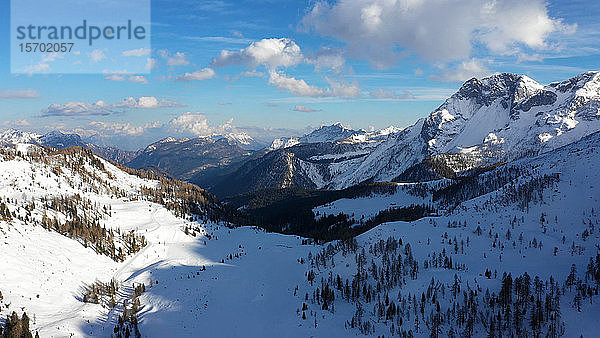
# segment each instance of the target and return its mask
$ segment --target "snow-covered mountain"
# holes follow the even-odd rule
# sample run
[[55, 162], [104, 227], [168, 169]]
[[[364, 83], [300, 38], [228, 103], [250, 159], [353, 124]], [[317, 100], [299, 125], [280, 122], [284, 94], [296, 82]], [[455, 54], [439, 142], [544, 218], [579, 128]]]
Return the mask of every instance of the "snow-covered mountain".
[[22, 143], [29, 143], [38, 142], [41, 135], [35, 133], [25, 132], [11, 128], [5, 131], [0, 133], [0, 145], [6, 145]]
[[0, 145], [29, 144], [37, 144], [61, 149], [75, 146], [87, 148], [93, 151], [97, 154], [107, 159], [120, 163], [124, 163], [128, 162], [136, 156], [136, 152], [123, 150], [113, 147], [105, 147], [86, 142], [78, 134], [70, 133], [64, 133], [60, 131], [52, 131], [45, 134], [40, 134], [20, 131], [14, 129], [10, 129], [0, 133]]
[[[133, 304], [135, 283], [131, 274], [139, 267], [140, 261], [164, 251], [158, 246], [143, 254], [152, 244], [166, 241], [190, 243], [199, 230], [183, 231], [186, 219], [175, 215], [194, 214], [194, 218], [202, 222], [221, 222], [235, 215], [202, 189], [173, 180], [154, 178], [150, 175], [113, 164], [82, 148], [55, 150], [31, 144], [18, 144], [0, 148], [0, 230], [2, 237], [0, 271], [0, 312], [4, 318], [13, 311], [26, 311], [31, 317], [30, 327], [44, 336], [109, 336], [118, 322], [124, 300], [130, 308]], [[110, 291], [103, 287], [113, 285]]]
[[330, 125], [324, 125], [315, 130], [310, 133], [303, 136], [299, 138], [299, 143], [315, 143], [334, 142], [338, 140], [346, 138], [353, 135], [362, 135], [367, 132], [363, 130], [354, 130], [338, 122], [334, 124]]
[[[441, 157], [460, 162], [448, 163], [449, 167], [457, 170], [465, 170], [543, 153], [573, 142], [600, 129], [600, 72], [587, 72], [565, 81], [543, 86], [526, 76], [511, 74], [499, 74], [486, 78], [469, 80], [453, 95], [427, 117], [404, 129], [392, 128], [377, 132], [353, 131], [338, 124], [323, 127], [297, 140], [278, 140], [271, 147], [272, 152], [284, 152], [294, 159], [291, 164], [278, 169], [291, 172], [288, 176], [310, 178], [304, 188], [340, 189], [368, 181], [389, 181], [401, 175], [405, 171], [431, 156], [450, 153], [462, 155]], [[238, 177], [253, 171], [245, 168], [245, 172], [233, 173]], [[283, 185], [281, 181], [276, 181], [270, 186], [277, 187]], [[246, 177], [245, 181], [255, 181], [254, 177]], [[265, 165], [263, 159], [255, 165]], [[270, 166], [276, 170], [276, 162]], [[273, 159], [281, 157], [270, 155]]]
[[[373, 336], [505, 336], [594, 336], [598, 329], [600, 270], [599, 200], [600, 132], [539, 155], [513, 161], [468, 180], [442, 179], [425, 183], [396, 184], [396, 191], [338, 200], [315, 208], [314, 215], [323, 219], [342, 213], [353, 219], [358, 227], [368, 224], [381, 224], [356, 237], [318, 245], [309, 239], [264, 232], [254, 227], [229, 228], [223, 220], [230, 214], [215, 199], [200, 189], [174, 180], [160, 179], [112, 164], [80, 148], [52, 151], [25, 144], [0, 150], [0, 293], [0, 318], [15, 312], [28, 314], [30, 330], [43, 336], [106, 336], [127, 331], [144, 337], [185, 336], [245, 337], [286, 336], [292, 337]], [[412, 222], [395, 221], [403, 209], [427, 203], [436, 212]]]
[[180, 179], [188, 180], [197, 174], [208, 169], [224, 167], [244, 160], [250, 153], [239, 146], [238, 139], [234, 140], [230, 137], [226, 137], [215, 139], [206, 135], [206, 137], [188, 138], [177, 139], [169, 137], [156, 142], [148, 146], [143, 150], [134, 158], [125, 165], [134, 168], [156, 167], [166, 171], [171, 175]]

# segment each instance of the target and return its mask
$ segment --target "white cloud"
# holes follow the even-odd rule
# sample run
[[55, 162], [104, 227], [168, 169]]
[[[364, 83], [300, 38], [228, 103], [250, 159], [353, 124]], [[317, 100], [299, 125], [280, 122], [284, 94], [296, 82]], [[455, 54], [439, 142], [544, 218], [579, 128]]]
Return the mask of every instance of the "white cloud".
[[133, 97], [127, 98], [120, 102], [111, 105], [111, 107], [119, 108], [136, 109], [167, 108], [174, 107], [180, 107], [185, 106], [177, 102], [163, 99], [164, 100], [160, 100], [152, 96], [146, 97], [140, 97], [137, 99]]
[[348, 98], [360, 97], [361, 93], [360, 88], [358, 82], [348, 83], [343, 81], [337, 82], [329, 78], [325, 78], [331, 87], [331, 91], [328, 91], [329, 96]]
[[357, 82], [352, 83], [342, 82], [337, 82], [329, 78], [325, 78], [331, 87], [321, 88], [307, 83], [302, 79], [298, 79], [286, 76], [282, 71], [270, 71], [269, 83], [281, 90], [287, 90], [293, 94], [298, 96], [321, 97], [336, 97], [351, 98], [361, 96], [360, 88]]
[[172, 66], [180, 66], [189, 65], [190, 62], [187, 60], [185, 54], [181, 52], [177, 52], [172, 56], [167, 57], [167, 65]]
[[94, 50], [88, 54], [92, 62], [98, 62], [104, 59], [106, 59], [106, 55], [105, 54], [102, 50], [98, 49], [97, 49], [95, 50]]
[[293, 40], [286, 38], [271, 38], [253, 42], [247, 47], [238, 51], [234, 51], [222, 50], [219, 56], [213, 59], [211, 63], [213, 67], [220, 67], [232, 65], [243, 65], [254, 68], [260, 65], [264, 65], [271, 69], [274, 69], [281, 66], [286, 67], [298, 64], [302, 62], [304, 58], [299, 46]]
[[318, 52], [313, 55], [306, 58], [306, 63], [314, 65], [316, 71], [327, 70], [331, 70], [336, 73], [340, 73], [345, 65], [345, 59], [342, 54], [340, 50], [328, 48], [321, 48]]
[[125, 56], [145, 56], [150, 54], [151, 50], [146, 48], [138, 48], [140, 49], [135, 49], [122, 52], [122, 55]]
[[40, 97], [40, 95], [36, 90], [30, 89], [26, 89], [28, 90], [8, 90], [0, 91], [0, 99], [27, 99], [36, 98]]
[[205, 116], [201, 113], [195, 113], [187, 112], [173, 119], [169, 123], [169, 127], [177, 132], [184, 134], [189, 133], [198, 136], [209, 136], [223, 133], [227, 131], [231, 131], [235, 129], [231, 124], [233, 119], [228, 120], [225, 124], [218, 126], [211, 126]]
[[63, 105], [59, 104], [52, 104], [47, 108], [42, 110], [42, 117], [57, 116], [77, 116], [100, 115], [109, 115], [111, 112], [110, 108], [102, 101], [98, 101], [97, 103], [69, 102]]
[[506, 0], [500, 1], [488, 0], [440, 1], [414, 0], [339, 0], [332, 4], [322, 1], [316, 3], [302, 21], [302, 26], [307, 29], [312, 29], [325, 36], [331, 36], [346, 43], [348, 52], [356, 57], [367, 58], [377, 68], [386, 68], [394, 65], [396, 61], [408, 52], [417, 54], [427, 60], [448, 62], [467, 59], [471, 57], [474, 44], [479, 43], [493, 53], [513, 54], [523, 47], [533, 49], [544, 49], [549, 47], [548, 41], [552, 33], [568, 33], [573, 31], [575, 27], [566, 25], [559, 19], [549, 18], [546, 1], [540, 0]]
[[195, 71], [191, 73], [186, 73], [182, 75], [175, 78], [175, 81], [187, 82], [188, 81], [197, 81], [210, 79], [216, 76], [216, 75], [215, 71], [211, 68], [203, 68], [203, 69]]
[[453, 68], [442, 68], [441, 74], [429, 77], [430, 79], [438, 81], [447, 82], [463, 82], [469, 79], [474, 77], [479, 78], [485, 77], [491, 75], [493, 72], [486, 66], [482, 60], [478, 59], [470, 59], [470, 60], [462, 62]]
[[376, 90], [369, 93], [370, 96], [374, 98], [381, 99], [400, 100], [415, 99], [416, 97], [411, 93], [405, 90], [402, 94], [398, 94], [390, 91], [384, 88], [380, 88]]
[[281, 90], [287, 90], [295, 95], [301, 96], [322, 97], [327, 95], [324, 89], [311, 85], [307, 84], [304, 80], [292, 77], [288, 77], [282, 72], [270, 71], [269, 83]]
[[144, 76], [138, 75], [136, 76], [132, 76], [128, 78], [129, 83], [130, 82], [139, 83], [145, 84], [149, 82], [148, 81]]
[[315, 109], [302, 105], [296, 105], [293, 109], [293, 111], [302, 112], [318, 112], [322, 110], [320, 109]]
[[132, 97], [127, 98], [122, 101], [116, 103], [110, 104], [100, 100], [95, 103], [75, 102], [69, 102], [65, 104], [52, 104], [47, 108], [42, 110], [42, 117], [57, 116], [78, 116], [101, 115], [108, 115], [112, 113], [117, 109], [149, 109], [160, 108], [181, 107], [186, 106], [177, 102], [168, 100], [160, 100], [155, 97], [150, 96], [148, 97], [141, 97], [137, 99]]
[[103, 131], [108, 131], [114, 134], [119, 134], [133, 136], [137, 136], [143, 134], [146, 129], [142, 126], [134, 126], [129, 123], [109, 123], [98, 121], [92, 121], [89, 126]]

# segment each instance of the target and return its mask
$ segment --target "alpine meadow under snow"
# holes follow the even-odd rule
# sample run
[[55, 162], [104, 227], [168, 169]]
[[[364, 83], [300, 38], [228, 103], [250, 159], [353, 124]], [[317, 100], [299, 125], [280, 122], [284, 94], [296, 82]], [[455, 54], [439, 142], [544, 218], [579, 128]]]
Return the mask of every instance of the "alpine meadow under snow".
[[588, 72], [559, 83], [541, 85], [526, 76], [503, 74], [467, 81], [460, 90], [427, 117], [406, 128], [391, 127], [378, 131], [353, 130], [340, 124], [324, 126], [304, 136], [278, 139], [261, 151], [248, 151], [229, 138], [165, 139], [137, 152], [125, 153], [84, 142], [79, 136], [56, 133], [46, 136], [12, 130], [0, 136], [0, 319], [4, 333], [26, 332], [43, 337], [95, 336], [192, 337], [336, 337], [357, 336], [446, 337], [595, 337], [600, 328], [600, 72]]

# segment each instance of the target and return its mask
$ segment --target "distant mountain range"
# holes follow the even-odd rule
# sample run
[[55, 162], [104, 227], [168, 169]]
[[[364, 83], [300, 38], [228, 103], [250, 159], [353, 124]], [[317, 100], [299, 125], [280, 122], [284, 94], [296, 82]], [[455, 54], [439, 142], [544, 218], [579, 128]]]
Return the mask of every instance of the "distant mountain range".
[[0, 145], [23, 143], [29, 143], [42, 145], [57, 148], [65, 148], [74, 146], [87, 148], [93, 151], [97, 154], [107, 159], [120, 163], [125, 163], [131, 161], [139, 152], [122, 150], [114, 147], [105, 147], [86, 142], [77, 134], [71, 133], [65, 133], [58, 131], [53, 131], [43, 135], [35, 133], [25, 132], [13, 129], [0, 133]]
[[[233, 137], [166, 138], [132, 154], [88, 144], [77, 135], [58, 132], [41, 135], [13, 130], [0, 134], [0, 318], [2, 336], [170, 336], [246, 336], [341, 337], [348, 336], [457, 337], [503, 336], [518, 337], [593, 337], [597, 335], [600, 286], [600, 177], [600, 73], [590, 72], [559, 83], [543, 86], [524, 76], [504, 74], [466, 82], [461, 89], [427, 117], [404, 129], [390, 127], [379, 131], [354, 130], [340, 124], [323, 126], [302, 137], [282, 139], [259, 151], [247, 151]], [[103, 151], [112, 158], [146, 170], [136, 170], [98, 156]], [[219, 194], [220, 199], [206, 190], [168, 176], [182, 177]]]
[[[450, 175], [542, 153], [576, 141], [600, 129], [600, 72], [587, 72], [562, 82], [542, 85], [526, 76], [511, 74], [499, 74], [483, 79], [471, 79], [437, 109], [406, 129], [389, 128], [376, 132], [349, 129], [339, 124], [322, 127], [303, 137], [276, 140], [263, 157], [249, 161], [209, 189], [221, 196], [225, 196], [270, 187], [299, 187], [313, 189], [340, 189], [366, 182], [429, 178]], [[437, 174], [431, 165], [436, 162]]]
[[205, 137], [176, 139], [169, 137], [154, 143], [148, 146], [137, 154], [137, 155], [125, 164], [128, 166], [138, 169], [149, 167], [156, 167], [164, 170], [175, 177], [185, 180], [190, 180], [196, 173], [213, 168], [221, 168], [241, 162], [251, 154], [249, 151], [243, 149], [238, 143], [231, 139], [225, 137], [215, 140], [210, 137]]
[[578, 140], [600, 129], [600, 72], [586, 72], [565, 81], [543, 85], [526, 76], [504, 73], [465, 82], [459, 90], [434, 111], [407, 128], [390, 127], [377, 131], [354, 130], [339, 123], [321, 127], [301, 137], [278, 138], [268, 147], [258, 150], [248, 150], [252, 140], [249, 136], [237, 135], [177, 139], [169, 138], [156, 142], [137, 152], [126, 151], [85, 142], [77, 134], [65, 134], [57, 131], [42, 135], [10, 130], [0, 135], [0, 142], [30, 142], [60, 148], [72, 146], [86, 147], [106, 158], [137, 168], [153, 167], [176, 177], [204, 187], [222, 197], [267, 188], [341, 189], [364, 182], [415, 180], [457, 175], [463, 172], [549, 151]]

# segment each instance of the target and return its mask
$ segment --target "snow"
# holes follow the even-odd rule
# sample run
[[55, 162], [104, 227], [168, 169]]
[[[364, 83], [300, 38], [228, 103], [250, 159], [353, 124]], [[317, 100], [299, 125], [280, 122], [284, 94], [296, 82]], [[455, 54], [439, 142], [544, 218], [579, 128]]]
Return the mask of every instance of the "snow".
[[[88, 336], [110, 337], [121, 310], [120, 306], [111, 309], [101, 304], [82, 303], [82, 289], [95, 281], [107, 282], [114, 278], [120, 285], [117, 304], [129, 299], [138, 282], [148, 285], [141, 297], [140, 330], [145, 337], [221, 336], [225, 337], [306, 336], [322, 337], [359, 335], [358, 331], [344, 328], [356, 308], [336, 296], [334, 313], [310, 302], [305, 321], [300, 310], [306, 294], [314, 291], [305, 277], [310, 269], [309, 258], [329, 245], [303, 245], [303, 238], [265, 232], [253, 227], [229, 228], [222, 224], [196, 222], [176, 216], [160, 204], [135, 199], [142, 186], [157, 187], [158, 182], [129, 175], [107, 161], [100, 159], [105, 171], [86, 161], [84, 168], [93, 175], [85, 176], [62, 165], [57, 157], [45, 163], [17, 158], [0, 157], [0, 196], [12, 212], [38, 220], [43, 216], [40, 210], [25, 210], [31, 200], [79, 194], [95, 203], [110, 206], [110, 215], [100, 221], [107, 228], [146, 236], [147, 247], [118, 263], [73, 240], [28, 222], [0, 220], [0, 290], [4, 298], [0, 303], [0, 318], [14, 311], [26, 311], [32, 319], [30, 326], [43, 337]], [[334, 181], [325, 181], [319, 167], [309, 162], [288, 163], [290, 175], [296, 170], [303, 170], [319, 187], [345, 187], [372, 177], [389, 179], [427, 155], [421, 151], [428, 141], [433, 153], [457, 150], [477, 155], [490, 147], [501, 147], [501, 154], [535, 149], [542, 155], [517, 159], [497, 169], [512, 167], [527, 170], [521, 177], [486, 194], [461, 203], [454, 210], [440, 210], [441, 215], [410, 222], [387, 222], [355, 238], [362, 248], [391, 236], [410, 244], [418, 263], [445, 249], [457, 264], [464, 264], [467, 269], [420, 268], [419, 277], [388, 293], [421, 294], [432, 278], [448, 286], [456, 275], [472, 288], [498, 290], [503, 272], [553, 278], [562, 283], [573, 263], [582, 277], [588, 259], [599, 251], [600, 235], [597, 230], [584, 240], [583, 231], [600, 222], [600, 133], [599, 119], [578, 116], [599, 98], [599, 73], [591, 73], [591, 80], [581, 80], [574, 91], [562, 93], [552, 86], [543, 86], [521, 76], [517, 100], [523, 100], [542, 90], [554, 91], [558, 98], [554, 106], [535, 106], [513, 119], [499, 100], [479, 108], [472, 100], [450, 99], [440, 112], [403, 130], [390, 133], [373, 146], [361, 144], [367, 155], [329, 164], [328, 170]], [[414, 204], [437, 204], [432, 195], [416, 196], [409, 192], [416, 184], [399, 184], [396, 193], [333, 201], [312, 210], [319, 216], [343, 212], [365, 220], [386, 209]], [[566, 337], [595, 336], [600, 329], [598, 297], [583, 304], [581, 314], [571, 306], [574, 294], [568, 290], [560, 299]], [[504, 198], [513, 187], [549, 174], [558, 174], [561, 180], [541, 192], [542, 199], [522, 210]], [[346, 256], [339, 252], [331, 256], [334, 263], [318, 268], [316, 280], [337, 274], [351, 279], [356, 270], [353, 254]], [[375, 324], [375, 335], [389, 335], [388, 327], [366, 308], [366, 317]], [[454, 252], [449, 240], [470, 240], [464, 252]], [[39, 148], [19, 141], [15, 149], [28, 154]], [[487, 278], [482, 274], [488, 268], [496, 271], [497, 277]], [[117, 198], [110, 188], [125, 191], [126, 197]], [[447, 298], [440, 298], [441, 306], [447, 308], [452, 302]], [[312, 160], [342, 158], [326, 154]], [[428, 187], [449, 183], [445, 180], [428, 183]], [[486, 335], [484, 328], [476, 327], [476, 336]], [[428, 330], [422, 330], [414, 336], [429, 336]], [[577, 100], [585, 101], [584, 106], [573, 107]], [[544, 246], [527, 245], [534, 239]], [[572, 243], [581, 254], [570, 252]], [[424, 132], [432, 132], [429, 139], [423, 139]], [[474, 234], [477, 227], [482, 228], [482, 235]], [[504, 239], [508, 229], [513, 239]], [[415, 329], [412, 323], [406, 323], [406, 329]], [[461, 227], [446, 226], [460, 221]], [[368, 261], [379, 258], [368, 253]], [[195, 235], [184, 232], [190, 226]], [[515, 239], [522, 233], [523, 243]], [[493, 175], [495, 170], [481, 175]], [[500, 236], [488, 236], [489, 231]], [[365, 155], [357, 151], [351, 155]]]
[[[127, 198], [116, 199], [105, 193], [93, 194], [87, 197], [111, 206], [111, 216], [102, 221], [107, 227], [125, 232], [133, 231], [146, 237], [149, 245], [122, 263], [118, 263], [54, 232], [16, 221], [0, 223], [0, 256], [0, 289], [9, 308], [2, 307], [2, 316], [13, 310], [25, 310], [32, 319], [31, 328], [45, 337], [82, 336], [109, 336], [120, 312], [119, 307], [111, 310], [101, 305], [84, 303], [80, 300], [82, 287], [97, 280], [106, 282], [114, 278], [121, 285], [117, 303], [129, 298], [135, 285], [145, 283], [147, 288], [140, 298], [142, 306], [139, 314], [141, 335], [150, 337], [207, 335], [229, 337], [255, 337], [274, 336], [305, 337], [353, 336], [359, 333], [343, 325], [354, 314], [354, 307], [342, 300], [336, 301], [336, 312], [332, 313], [310, 303], [306, 321], [297, 311], [304, 301], [304, 294], [313, 292], [304, 275], [311, 268], [306, 262], [308, 255], [321, 251], [326, 245], [303, 245], [300, 237], [268, 233], [252, 227], [230, 229], [222, 225], [198, 223], [176, 217], [161, 205]], [[558, 185], [544, 192], [544, 201], [534, 205], [526, 212], [487, 202], [501, 200], [501, 189], [464, 203], [451, 213], [412, 222], [390, 222], [357, 237], [358, 245], [365, 246], [390, 236], [411, 244], [416, 259], [421, 262], [434, 252], [452, 251], [445, 238], [471, 239], [471, 243], [464, 253], [452, 254], [455, 261], [467, 266], [468, 270], [422, 269], [417, 280], [411, 281], [401, 290], [404, 295], [424, 292], [431, 277], [449, 285], [455, 273], [472, 287], [498, 289], [501, 277], [489, 279], [481, 275], [486, 268], [493, 267], [500, 277], [506, 270], [515, 276], [525, 271], [543, 278], [551, 276], [563, 282], [571, 263], [578, 264], [581, 270], [600, 239], [597, 232], [585, 242], [578, 235], [588, 226], [581, 220], [599, 221], [598, 214], [590, 214], [589, 210], [600, 205], [599, 180], [594, 173], [600, 170], [600, 135], [596, 135], [577, 144], [535, 158], [518, 161], [510, 165], [532, 168], [532, 177], [555, 172], [562, 173]], [[80, 182], [76, 174], [64, 170], [64, 178], [46, 174], [38, 164], [21, 160], [1, 161], [1, 197], [27, 201], [32, 197], [75, 193]], [[315, 209], [320, 215], [344, 212], [367, 218], [384, 209], [416, 203], [433, 203], [430, 197], [418, 197], [408, 193], [412, 184], [399, 184], [397, 193], [339, 200]], [[562, 296], [563, 318], [567, 321], [566, 336], [593, 335], [600, 327], [593, 319], [600, 311], [598, 302], [583, 304], [583, 315], [577, 314], [570, 306], [571, 295]], [[489, 229], [502, 234], [509, 228], [515, 237], [522, 232], [526, 242], [534, 237], [543, 242], [542, 249], [519, 244], [514, 248], [506, 241], [504, 249], [493, 248], [487, 234]], [[138, 185], [154, 183], [126, 174], [108, 163], [104, 163], [111, 176], [111, 185], [118, 185], [133, 193]], [[319, 270], [317, 279], [332, 271], [350, 277], [354, 270], [353, 255], [344, 257], [340, 254], [335, 256], [336, 266]], [[568, 247], [572, 241], [585, 248], [585, 255], [570, 256]], [[540, 232], [539, 218], [542, 212], [546, 213], [548, 233]], [[466, 222], [466, 227], [448, 228], [444, 224], [455, 221]], [[196, 236], [185, 234], [185, 225], [197, 228]], [[509, 224], [514, 216], [523, 220], [513, 229]], [[375, 333], [379, 335], [388, 332], [381, 322]], [[478, 236], [472, 233], [479, 224], [484, 235]], [[557, 257], [552, 254], [554, 245], [560, 248]], [[429, 335], [426, 329], [415, 336]], [[561, 242], [562, 235], [567, 236], [566, 245]]]

